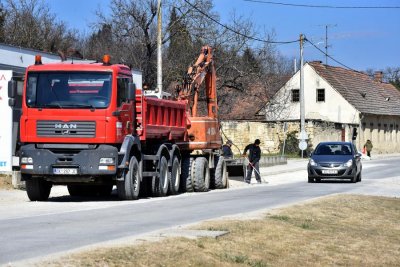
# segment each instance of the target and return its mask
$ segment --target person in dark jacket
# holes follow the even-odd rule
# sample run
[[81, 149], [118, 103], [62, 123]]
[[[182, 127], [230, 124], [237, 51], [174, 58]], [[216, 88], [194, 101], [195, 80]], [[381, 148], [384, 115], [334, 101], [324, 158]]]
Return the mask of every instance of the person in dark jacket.
[[246, 156], [247, 151], [249, 151], [248, 160], [249, 158], [249, 163], [247, 167], [247, 174], [245, 180], [246, 183], [250, 183], [253, 169], [254, 167], [255, 172], [255, 176], [258, 183], [261, 183], [261, 178], [259, 168], [259, 163], [261, 156], [261, 150], [259, 146], [260, 144], [260, 140], [256, 139], [254, 143], [252, 144], [247, 145], [244, 150], [243, 156]]
[[232, 158], [233, 156], [233, 154], [231, 148], [232, 144], [233, 144], [231, 140], [227, 140], [227, 141], [222, 147], [222, 153], [221, 155], [226, 158]]
[[364, 145], [365, 150], [366, 148], [367, 156], [370, 157], [371, 157], [371, 152], [373, 147], [372, 142], [368, 139]]

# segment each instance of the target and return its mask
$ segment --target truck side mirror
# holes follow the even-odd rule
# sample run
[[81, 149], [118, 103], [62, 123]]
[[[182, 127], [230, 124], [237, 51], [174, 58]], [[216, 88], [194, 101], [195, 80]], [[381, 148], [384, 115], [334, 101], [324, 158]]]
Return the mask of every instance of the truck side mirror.
[[10, 80], [8, 83], [8, 97], [11, 98], [15, 98], [15, 97], [17, 93], [17, 82], [14, 80]]
[[14, 107], [16, 103], [16, 102], [15, 98], [9, 98], [8, 100], [8, 104], [10, 107]]
[[135, 100], [136, 94], [136, 87], [135, 83], [129, 83], [128, 88], [128, 99], [131, 100]]

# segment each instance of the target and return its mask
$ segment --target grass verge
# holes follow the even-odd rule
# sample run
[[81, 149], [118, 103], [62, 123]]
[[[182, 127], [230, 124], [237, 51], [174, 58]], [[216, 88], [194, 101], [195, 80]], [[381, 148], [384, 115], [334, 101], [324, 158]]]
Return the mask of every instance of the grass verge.
[[12, 180], [12, 176], [10, 175], [0, 174], [0, 190], [9, 190], [13, 189]]
[[156, 242], [146, 242], [139, 244], [121, 247], [103, 248], [71, 255], [45, 264], [52, 266], [256, 266], [260, 267], [265, 266], [398, 266], [400, 259], [400, 199], [392, 198], [351, 195], [336, 195], [315, 201], [278, 210], [254, 220], [224, 220], [207, 222], [200, 225], [195, 229], [212, 230], [229, 230], [229, 234], [217, 239], [204, 238], [193, 240], [182, 238], [171, 238]]

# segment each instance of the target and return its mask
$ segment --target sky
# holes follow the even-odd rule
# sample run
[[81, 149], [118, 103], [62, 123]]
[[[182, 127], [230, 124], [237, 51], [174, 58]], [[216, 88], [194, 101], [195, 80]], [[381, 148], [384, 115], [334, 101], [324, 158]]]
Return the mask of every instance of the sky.
[[[353, 69], [362, 71], [367, 69], [382, 70], [388, 67], [400, 67], [400, 8], [394, 9], [349, 9], [327, 8], [310, 8], [268, 4], [259, 2], [276, 2], [292, 4], [341, 6], [395, 6], [400, 7], [400, 0], [286, 0], [261, 0], [254, 2], [242, 0], [213, 0], [214, 7], [213, 11], [220, 14], [221, 23], [228, 24], [233, 14], [247, 18], [253, 22], [256, 30], [262, 39], [264, 32], [275, 32], [275, 41], [287, 41], [298, 40], [300, 32], [325, 52], [326, 25], [328, 25], [328, 54], [337, 61]], [[110, 0], [46, 0], [50, 7], [52, 12], [71, 27], [79, 29], [86, 33], [90, 32], [90, 24], [96, 22], [95, 10], [102, 10], [106, 16], [110, 11], [109, 6]], [[299, 57], [299, 43], [277, 45], [278, 52], [289, 58]], [[320, 60], [325, 63], [325, 56], [307, 42], [304, 47], [304, 61]], [[339, 65], [328, 58], [328, 65]]]

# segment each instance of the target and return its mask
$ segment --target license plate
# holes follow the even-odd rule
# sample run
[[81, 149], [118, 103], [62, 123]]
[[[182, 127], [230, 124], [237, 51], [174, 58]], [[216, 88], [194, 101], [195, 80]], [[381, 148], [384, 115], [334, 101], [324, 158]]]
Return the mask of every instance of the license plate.
[[336, 174], [339, 172], [336, 170], [322, 170], [322, 174]]
[[54, 174], [63, 175], [74, 175], [78, 174], [78, 170], [75, 168], [53, 168], [53, 172]]

